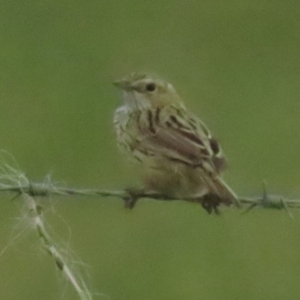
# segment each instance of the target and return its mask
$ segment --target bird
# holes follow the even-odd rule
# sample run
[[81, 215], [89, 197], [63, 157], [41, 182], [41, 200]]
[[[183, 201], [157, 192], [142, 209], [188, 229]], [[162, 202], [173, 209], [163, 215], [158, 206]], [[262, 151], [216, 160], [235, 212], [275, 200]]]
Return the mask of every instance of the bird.
[[234, 203], [238, 206], [238, 198], [234, 191], [229, 187], [221, 177], [221, 172], [226, 168], [226, 160], [218, 141], [213, 137], [205, 124], [192, 113], [188, 111], [183, 101], [172, 84], [155, 75], [139, 72], [135, 72], [113, 83], [122, 91], [123, 105], [117, 108], [114, 114], [113, 122], [119, 148], [133, 160], [139, 164], [145, 189], [165, 195], [169, 198], [184, 199], [193, 202], [199, 202], [209, 212], [219, 213], [218, 206], [223, 203], [228, 206]]

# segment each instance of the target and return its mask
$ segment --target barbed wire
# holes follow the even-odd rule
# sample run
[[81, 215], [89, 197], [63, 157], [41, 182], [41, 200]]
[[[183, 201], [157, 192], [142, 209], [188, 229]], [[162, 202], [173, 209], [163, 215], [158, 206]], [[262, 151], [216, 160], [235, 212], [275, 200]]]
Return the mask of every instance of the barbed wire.
[[46, 251], [53, 259], [57, 267], [62, 273], [66, 279], [71, 285], [81, 300], [93, 300], [92, 294], [87, 286], [85, 282], [78, 272], [72, 268], [68, 258], [64, 256], [54, 240], [49, 233], [47, 228], [45, 224], [43, 213], [42, 206], [38, 204], [34, 197], [26, 193], [22, 193], [22, 197], [28, 209], [29, 217], [31, 219], [33, 226], [37, 232], [43, 247]]
[[[132, 188], [121, 190], [82, 189], [65, 187], [43, 182], [42, 183], [32, 182], [27, 179], [27, 183], [22, 185], [17, 184], [13, 185], [2, 184], [0, 180], [0, 193], [13, 193], [17, 196], [25, 193], [33, 197], [65, 196], [105, 197], [110, 197], [123, 199], [125, 202], [125, 207], [129, 208], [133, 208], [135, 203], [140, 199], [148, 199], [162, 201], [184, 201], [200, 203], [202, 198], [196, 197], [187, 197], [183, 198], [171, 197], [167, 195], [143, 189], [136, 189]], [[300, 199], [286, 199], [281, 196], [267, 194], [265, 187], [264, 188], [262, 196], [256, 197], [243, 197], [239, 196], [237, 200], [246, 211], [256, 208], [279, 209], [300, 208]]]

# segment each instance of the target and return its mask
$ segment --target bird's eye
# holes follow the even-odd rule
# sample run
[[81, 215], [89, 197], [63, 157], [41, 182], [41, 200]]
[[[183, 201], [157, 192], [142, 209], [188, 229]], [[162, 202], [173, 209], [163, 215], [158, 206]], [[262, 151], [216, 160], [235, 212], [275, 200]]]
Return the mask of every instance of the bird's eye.
[[150, 92], [154, 91], [156, 89], [156, 85], [153, 83], [148, 83], [146, 86], [146, 90]]

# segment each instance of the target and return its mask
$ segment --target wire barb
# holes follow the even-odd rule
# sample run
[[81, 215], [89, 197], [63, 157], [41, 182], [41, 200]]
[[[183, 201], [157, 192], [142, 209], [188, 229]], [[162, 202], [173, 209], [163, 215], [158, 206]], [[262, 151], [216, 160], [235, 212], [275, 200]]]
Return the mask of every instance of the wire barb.
[[[295, 207], [297, 206], [291, 206], [291, 204], [295, 204], [295, 200], [287, 200], [282, 198], [281, 196], [269, 195], [267, 191], [266, 183], [267, 182], [263, 181], [263, 192], [262, 197], [257, 199], [250, 204], [244, 211], [243, 214], [250, 212], [254, 208], [258, 207], [266, 209], [275, 209], [280, 210], [284, 209], [288, 213], [289, 217], [293, 219], [293, 216], [289, 210], [289, 207]], [[299, 202], [297, 208], [298, 206], [299, 208], [300, 201], [297, 202]]]

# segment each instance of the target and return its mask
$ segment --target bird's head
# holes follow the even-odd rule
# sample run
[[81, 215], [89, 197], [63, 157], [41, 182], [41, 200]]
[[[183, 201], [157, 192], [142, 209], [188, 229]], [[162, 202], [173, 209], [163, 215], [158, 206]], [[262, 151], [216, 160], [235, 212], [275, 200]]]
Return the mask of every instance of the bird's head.
[[182, 101], [173, 86], [169, 83], [161, 79], [154, 75], [149, 75], [142, 73], [133, 73], [123, 79], [115, 81], [114, 84], [115, 85], [123, 90], [123, 97], [126, 105], [133, 109], [153, 108], [165, 105], [173, 104], [183, 106]]

